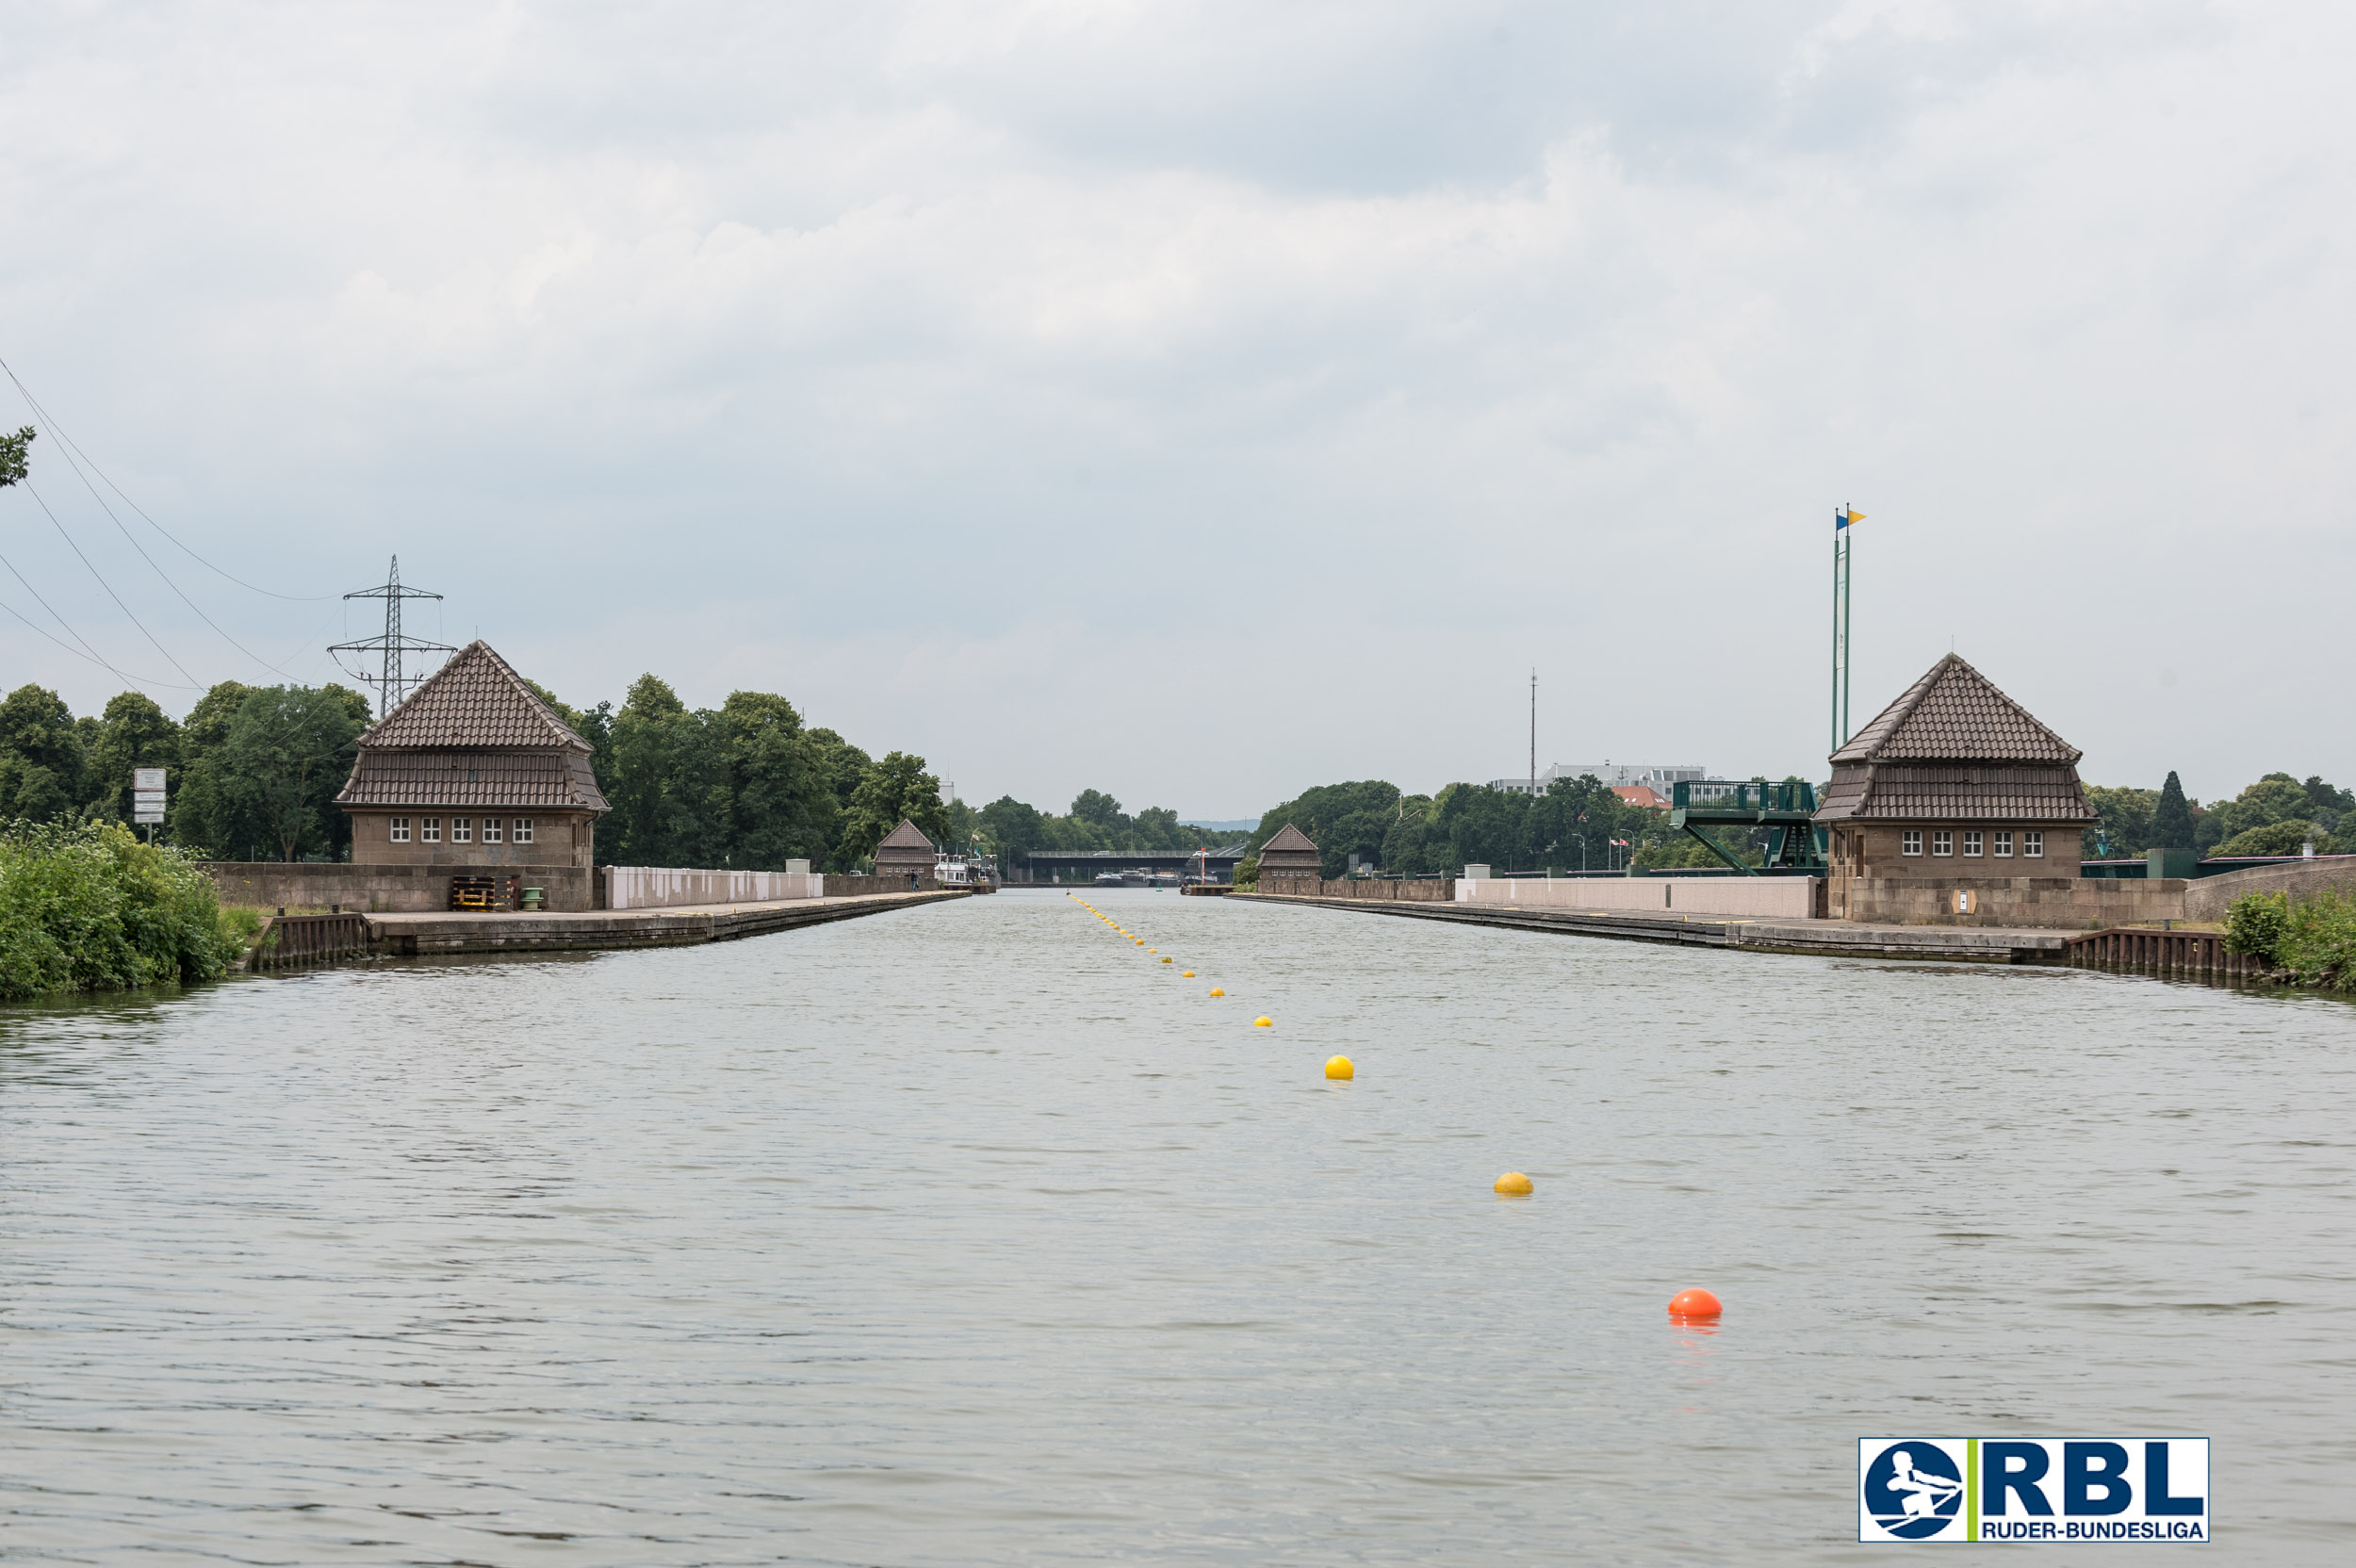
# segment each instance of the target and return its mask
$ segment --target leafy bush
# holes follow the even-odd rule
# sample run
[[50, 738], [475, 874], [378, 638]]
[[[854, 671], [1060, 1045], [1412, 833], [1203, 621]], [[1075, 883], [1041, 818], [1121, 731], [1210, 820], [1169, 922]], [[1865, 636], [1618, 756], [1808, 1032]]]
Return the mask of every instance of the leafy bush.
[[1238, 890], [1255, 890], [1258, 877], [1259, 863], [1256, 855], [1240, 860], [1233, 874], [1233, 885]]
[[123, 989], [161, 983], [188, 983], [218, 978], [239, 950], [237, 933], [223, 921], [212, 882], [183, 855], [174, 849], [143, 844], [121, 823], [17, 824], [0, 829], [0, 1002], [69, 992]]
[[2329, 889], [2294, 903], [2285, 893], [2249, 892], [2234, 900], [2228, 911], [2226, 944], [2230, 951], [2254, 956], [2300, 985], [2356, 992], [2356, 899]]
[[2225, 946], [2230, 953], [2255, 958], [2270, 967], [2279, 967], [2281, 948], [2288, 924], [2288, 899], [2286, 893], [2252, 891], [2233, 899], [2227, 911]]

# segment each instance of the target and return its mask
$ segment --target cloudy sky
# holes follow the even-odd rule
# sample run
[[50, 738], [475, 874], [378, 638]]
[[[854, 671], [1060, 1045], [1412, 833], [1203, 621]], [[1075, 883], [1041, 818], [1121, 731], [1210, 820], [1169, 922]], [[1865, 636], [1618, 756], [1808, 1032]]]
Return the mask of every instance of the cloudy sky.
[[[88, 458], [203, 565], [110, 494], [111, 518], [44, 433], [28, 488], [0, 491], [0, 659], [89, 711], [124, 682], [65, 646], [77, 634], [178, 712], [212, 679], [328, 678], [324, 644], [374, 629], [335, 597], [384, 570], [448, 595], [410, 629], [488, 639], [524, 671], [583, 705], [655, 670], [695, 703], [773, 689], [868, 748], [921, 751], [967, 795], [1060, 806], [1084, 786], [1203, 818], [1245, 817], [1313, 782], [1378, 776], [1415, 790], [1524, 769], [1529, 671], [1540, 673], [1539, 760], [1693, 761], [1734, 776], [1823, 770], [1831, 512], [1858, 508], [1858, 722], [1952, 645], [2084, 749], [2089, 778], [2228, 792], [2272, 767], [2356, 782], [2349, 623], [2356, 11], [2322, 4], [1437, 3], [423, 5], [378, 7], [59, 5], [0, 10], [0, 355]], [[32, 417], [0, 383], [0, 424]]]

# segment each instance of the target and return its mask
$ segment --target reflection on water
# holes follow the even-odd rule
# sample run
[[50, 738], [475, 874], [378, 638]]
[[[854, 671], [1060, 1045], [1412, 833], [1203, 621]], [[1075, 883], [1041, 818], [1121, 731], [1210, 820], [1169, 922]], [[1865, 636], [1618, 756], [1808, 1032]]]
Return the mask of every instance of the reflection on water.
[[[2273, 1562], [2343, 1561], [2356, 1545], [2346, 1505], [2355, 1020], [2345, 1007], [2083, 972], [1939, 968], [1682, 951], [1146, 893], [1089, 894], [1181, 964], [1165, 968], [1056, 894], [1016, 892], [720, 946], [554, 961], [384, 965], [232, 984], [179, 999], [0, 1014], [0, 1353], [7, 1406], [0, 1540], [17, 1560], [426, 1562], [1874, 1561], [1854, 1540], [1854, 1438], [1880, 1431], [2211, 1435], [2221, 1541]], [[1666, 1298], [1692, 1284], [1726, 1299], [1716, 1329], [1666, 1321]], [[1507, 1168], [1531, 1174], [1534, 1197], [1499, 1202], [1489, 1186]]]

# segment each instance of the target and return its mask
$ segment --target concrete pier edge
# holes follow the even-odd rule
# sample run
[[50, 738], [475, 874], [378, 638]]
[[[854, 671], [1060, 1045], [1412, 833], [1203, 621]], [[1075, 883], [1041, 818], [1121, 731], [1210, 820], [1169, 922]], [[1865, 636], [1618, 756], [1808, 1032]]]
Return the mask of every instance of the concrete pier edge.
[[1406, 918], [1658, 943], [1731, 948], [1768, 953], [2015, 964], [2062, 964], [2067, 960], [2066, 939], [2076, 932], [1990, 927], [1865, 925], [1837, 921], [1796, 921], [1712, 916], [1684, 917], [1643, 915], [1618, 911], [1514, 909], [1509, 906], [1340, 899], [1255, 893], [1235, 895], [1250, 905], [1317, 906]]
[[972, 896], [962, 889], [724, 906], [542, 913], [386, 913], [368, 915], [371, 956], [391, 957], [476, 954], [526, 954], [691, 945], [744, 938]]

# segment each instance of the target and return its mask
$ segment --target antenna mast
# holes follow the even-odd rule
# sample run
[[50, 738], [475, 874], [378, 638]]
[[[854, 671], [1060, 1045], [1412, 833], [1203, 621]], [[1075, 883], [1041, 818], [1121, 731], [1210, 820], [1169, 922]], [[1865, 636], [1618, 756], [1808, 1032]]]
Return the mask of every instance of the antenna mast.
[[1530, 792], [1533, 797], [1537, 792], [1536, 788], [1537, 771], [1535, 765], [1536, 751], [1535, 743], [1537, 677], [1533, 666], [1530, 681]]
[[402, 602], [407, 599], [442, 599], [442, 595], [403, 586], [399, 579], [398, 557], [393, 556], [385, 584], [345, 595], [346, 599], [381, 598], [385, 601], [384, 632], [379, 637], [332, 645], [328, 652], [376, 656], [377, 673], [355, 672], [356, 678], [377, 689], [379, 721], [383, 720], [424, 677], [422, 666], [417, 677], [405, 675], [405, 652], [455, 651], [451, 645], [404, 636], [402, 629]]

